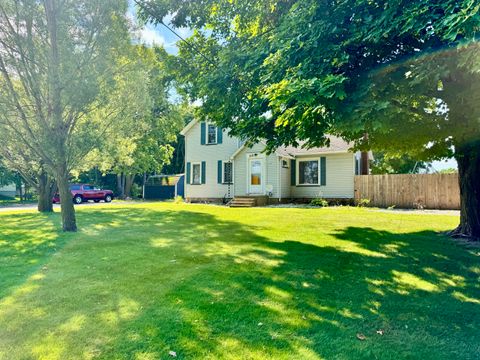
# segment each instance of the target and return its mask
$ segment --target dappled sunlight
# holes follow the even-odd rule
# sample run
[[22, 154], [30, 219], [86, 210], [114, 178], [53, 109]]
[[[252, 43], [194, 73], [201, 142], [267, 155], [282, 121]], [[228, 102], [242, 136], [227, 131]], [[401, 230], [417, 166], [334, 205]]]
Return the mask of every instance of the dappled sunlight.
[[[459, 262], [453, 246], [430, 231], [408, 232], [359, 226], [357, 214], [345, 219], [337, 219], [340, 213], [349, 214], [345, 210], [323, 211], [322, 226], [317, 228], [316, 211], [303, 212], [295, 208], [298, 219], [288, 215], [288, 209], [255, 209], [240, 212], [220, 207], [159, 204], [142, 206], [78, 211], [80, 223], [87, 224], [80, 232], [66, 236], [55, 233], [55, 250], [46, 245], [25, 261], [15, 260], [15, 268], [22, 276], [10, 276], [9, 289], [0, 300], [0, 337], [5, 340], [5, 347], [21, 357], [61, 359], [68, 358], [168, 358], [170, 349], [181, 358], [221, 359], [232, 353], [236, 358], [280, 359], [300, 358], [309, 359], [333, 358], [335, 354], [361, 355], [361, 344], [354, 334], [361, 332], [367, 335], [366, 345], [376, 336], [390, 344], [388, 348], [372, 348], [372, 357], [393, 356], [402, 341], [397, 339], [411, 332], [425, 332], [425, 338], [433, 339], [447, 325], [460, 329], [462, 341], [471, 343], [472, 331], [477, 329], [473, 309], [478, 307], [478, 277], [480, 270], [474, 263]], [[396, 334], [374, 335], [379, 327], [396, 330]], [[453, 352], [456, 346], [444, 343], [442, 351]], [[325, 220], [330, 216], [338, 221], [329, 227]], [[475, 257], [466, 252], [459, 255], [469, 259]], [[13, 234], [4, 239], [15, 242]], [[466, 323], [471, 329], [463, 333]], [[439, 317], [437, 306], [443, 310]]]
[[426, 274], [432, 275], [436, 277], [440, 287], [444, 288], [449, 287], [465, 287], [466, 283], [465, 282], [465, 277], [459, 275], [451, 274], [446, 273], [432, 268], [428, 267], [423, 269]]
[[477, 298], [470, 297], [458, 291], [454, 291], [452, 294], [453, 297], [458, 300], [464, 302], [466, 302], [480, 305], [480, 296]]
[[415, 290], [420, 290], [430, 292], [439, 292], [440, 288], [436, 285], [421, 278], [413, 274], [406, 272], [401, 272], [394, 270], [392, 272], [393, 278], [393, 282], [397, 284], [396, 291], [401, 294], [409, 294], [410, 291]]

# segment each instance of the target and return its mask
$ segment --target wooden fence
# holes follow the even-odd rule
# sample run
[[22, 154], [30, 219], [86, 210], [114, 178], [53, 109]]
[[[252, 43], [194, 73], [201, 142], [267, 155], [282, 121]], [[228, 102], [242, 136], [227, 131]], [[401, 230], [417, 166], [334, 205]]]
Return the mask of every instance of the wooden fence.
[[460, 198], [458, 180], [458, 174], [396, 174], [394, 175], [365, 175], [355, 176], [355, 200], [366, 199], [370, 199], [370, 206], [385, 207], [394, 206], [400, 208], [450, 209], [460, 209]]

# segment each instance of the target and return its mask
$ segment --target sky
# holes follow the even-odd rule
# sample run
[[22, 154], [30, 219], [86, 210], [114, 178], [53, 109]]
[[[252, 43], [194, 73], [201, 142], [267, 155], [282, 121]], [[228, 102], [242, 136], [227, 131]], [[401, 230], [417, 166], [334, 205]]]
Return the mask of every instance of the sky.
[[[139, 34], [141, 42], [149, 46], [156, 45], [164, 46], [167, 52], [171, 54], [177, 54], [178, 50], [176, 43], [180, 39], [163, 25], [159, 25], [147, 24], [141, 29]], [[138, 23], [135, 10], [135, 7], [132, 0], [130, 0], [129, 3], [128, 16], [134, 23]], [[192, 30], [187, 28], [175, 28], [175, 30], [181, 37], [186, 38], [192, 35]], [[165, 21], [168, 25], [170, 20], [166, 17]]]
[[[163, 25], [158, 25], [146, 24], [140, 31], [139, 36], [141, 42], [149, 46], [156, 45], [164, 46], [167, 52], [174, 55], [178, 54], [178, 48], [175, 43], [180, 39]], [[433, 171], [437, 171], [450, 168], [457, 168], [457, 162], [453, 159], [442, 161], [434, 161], [432, 164]], [[132, 0], [129, 0], [129, 5], [128, 14], [129, 18], [136, 23], [137, 23], [135, 8]], [[192, 35], [192, 30], [188, 28], [175, 28], [175, 31], [184, 38], [186, 38]], [[169, 25], [169, 20], [168, 18], [164, 20]]]

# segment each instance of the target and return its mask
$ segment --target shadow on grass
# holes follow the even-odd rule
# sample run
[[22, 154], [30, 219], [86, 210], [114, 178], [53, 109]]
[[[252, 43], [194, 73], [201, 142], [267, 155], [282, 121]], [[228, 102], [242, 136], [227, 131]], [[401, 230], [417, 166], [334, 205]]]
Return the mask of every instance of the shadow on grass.
[[[300, 358], [304, 359], [335, 358], [475, 358], [479, 350], [480, 297], [478, 256], [457, 246], [432, 231], [401, 234], [362, 227], [349, 227], [329, 233], [322, 233], [313, 245], [297, 237], [293, 228], [285, 227], [285, 240], [274, 241], [264, 234], [267, 230], [236, 221], [227, 221], [206, 212], [111, 208], [79, 213], [84, 230], [71, 238], [61, 255], [50, 261], [47, 270], [36, 278], [19, 279], [16, 290], [0, 301], [0, 325], [5, 324], [12, 337], [0, 333], [9, 352], [15, 349], [25, 356], [127, 358], [167, 358], [170, 350], [176, 351], [179, 358]], [[25, 234], [16, 234], [12, 242], [21, 241]], [[357, 333], [365, 334], [366, 341], [357, 340]], [[35, 226], [35, 216], [30, 221]]]

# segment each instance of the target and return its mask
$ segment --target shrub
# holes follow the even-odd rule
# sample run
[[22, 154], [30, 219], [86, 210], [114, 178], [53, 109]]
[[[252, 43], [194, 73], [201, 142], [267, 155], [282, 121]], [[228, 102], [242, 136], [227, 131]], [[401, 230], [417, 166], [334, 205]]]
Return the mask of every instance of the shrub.
[[135, 183], [132, 184], [131, 193], [131, 197], [134, 199], [142, 198], [143, 194], [143, 187]]
[[370, 203], [370, 199], [363, 198], [357, 201], [357, 206], [360, 207], [367, 207]]
[[184, 202], [184, 201], [182, 197], [183, 196], [176, 196], [174, 199], [174, 203], [176, 204], [180, 204]]
[[319, 198], [315, 198], [310, 201], [310, 205], [313, 206], [324, 207], [328, 207], [328, 205], [329, 205], [327, 200]]

